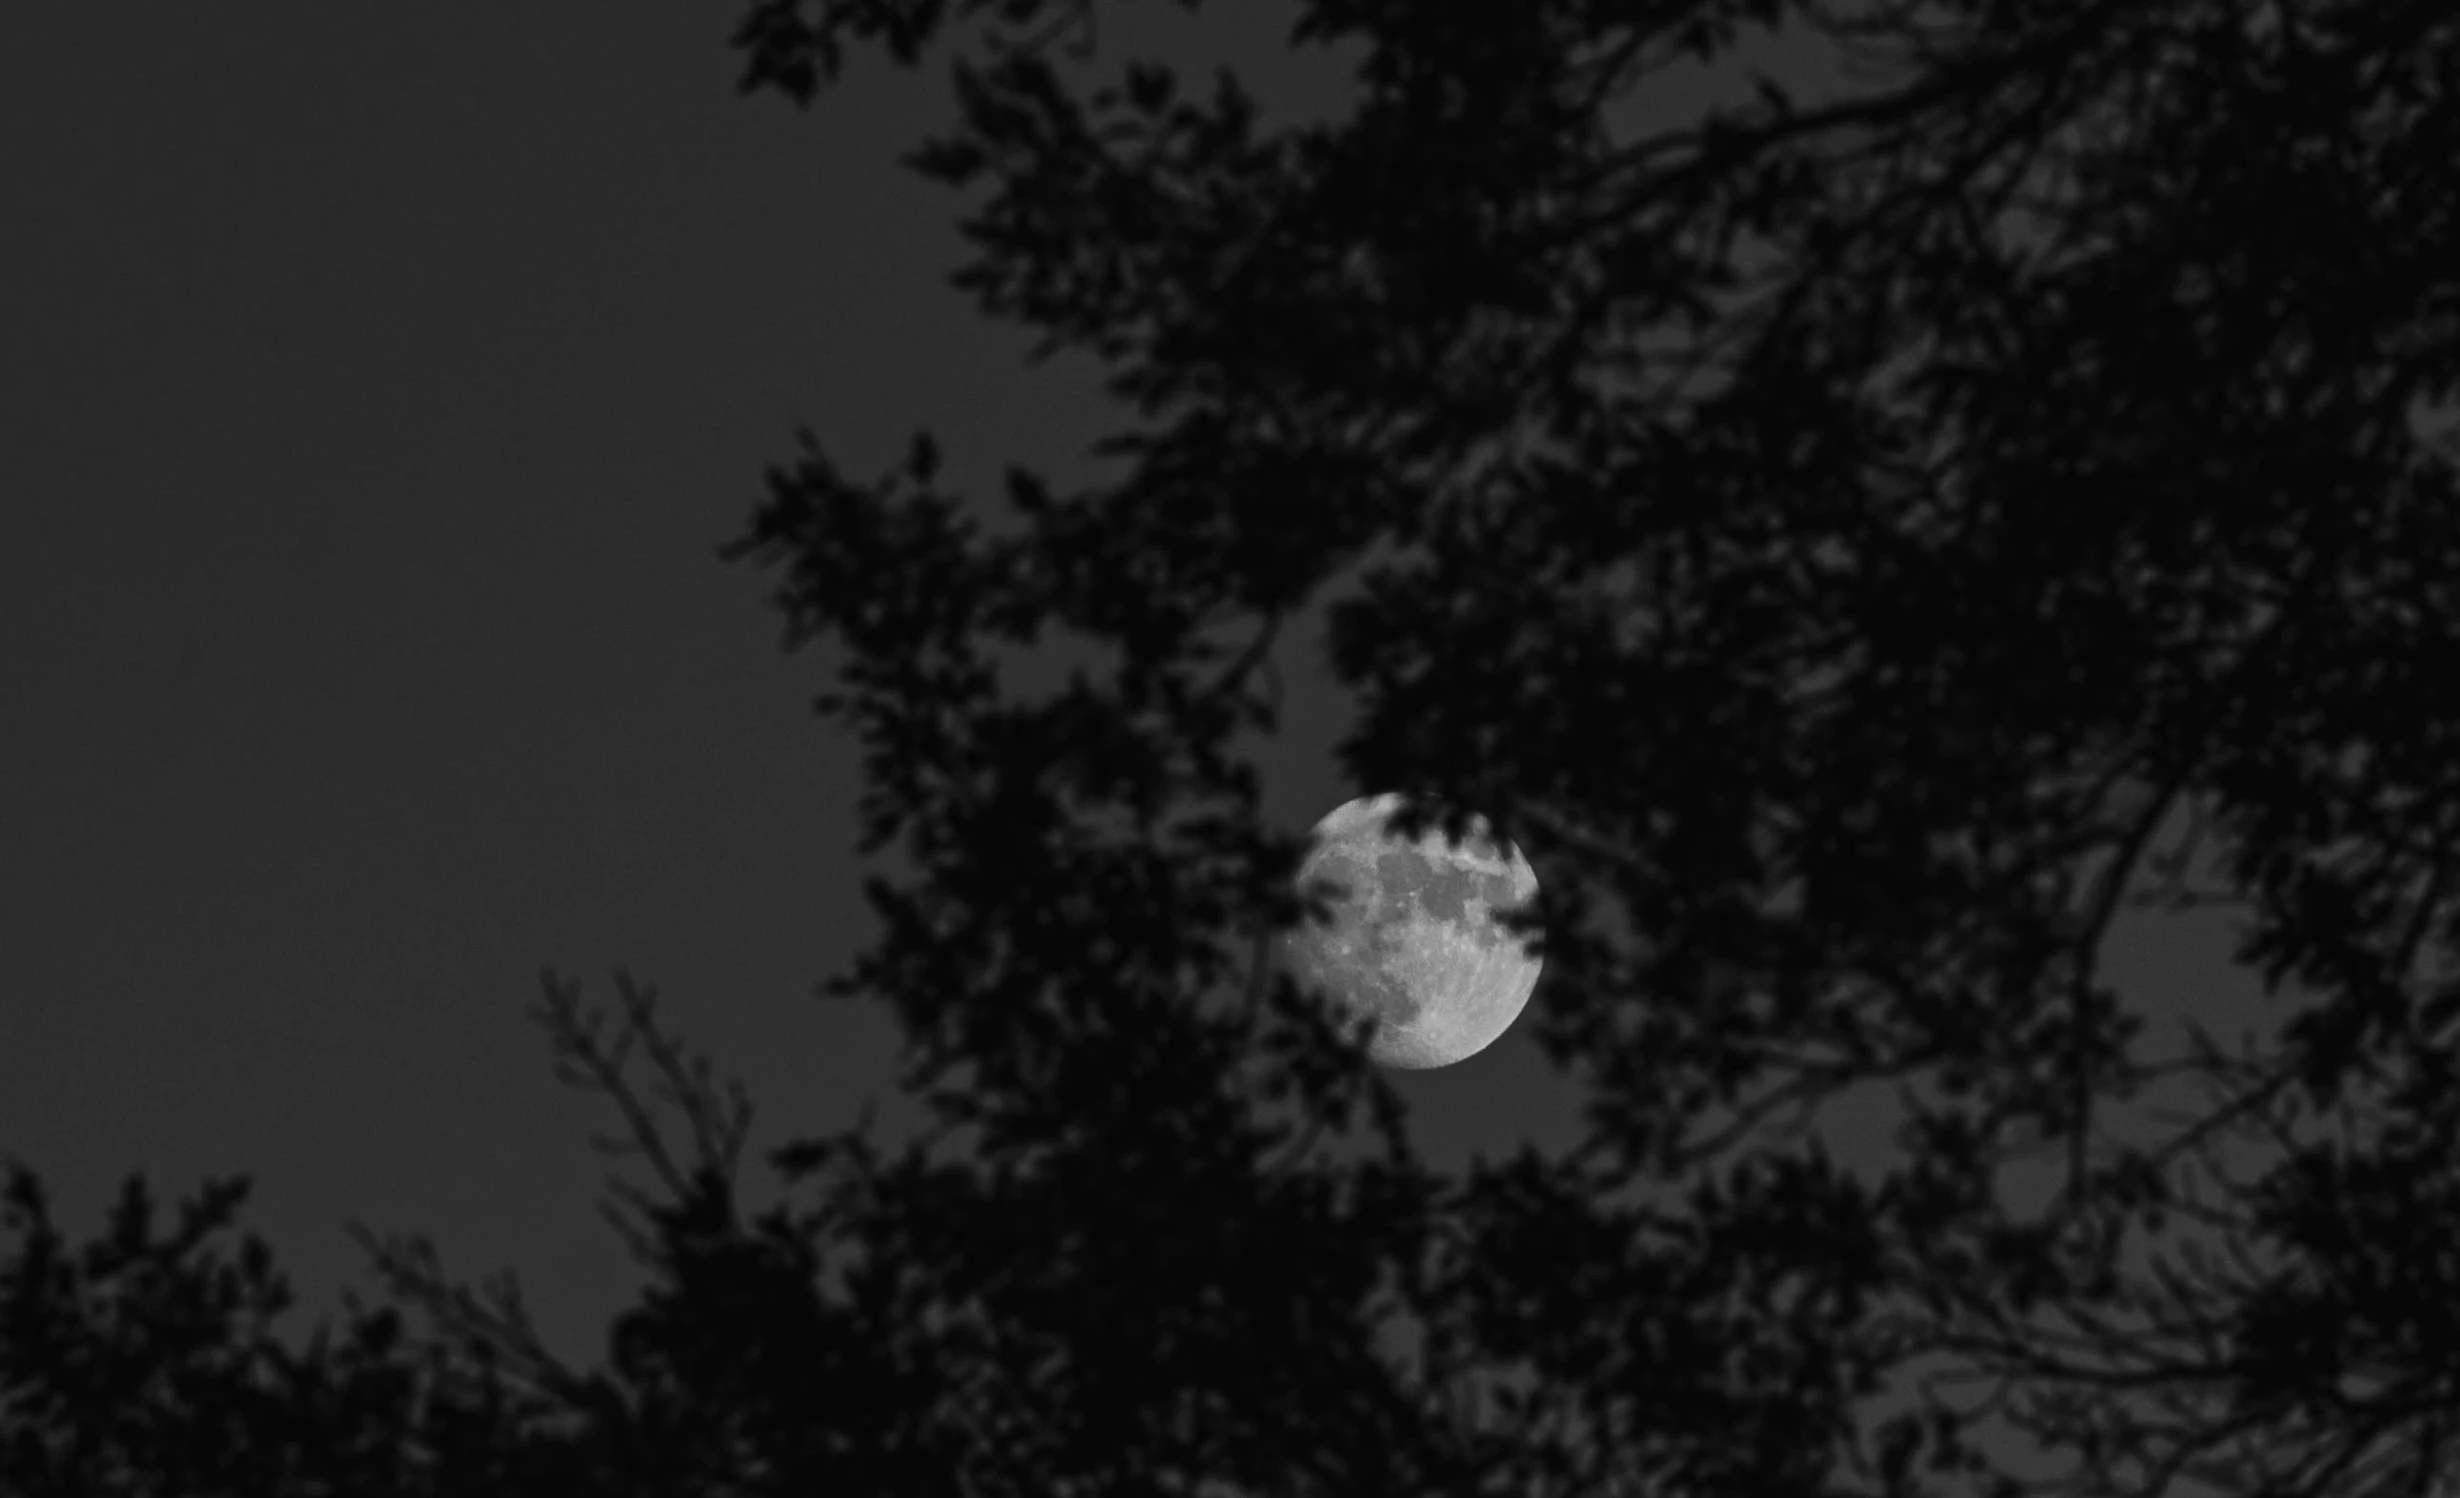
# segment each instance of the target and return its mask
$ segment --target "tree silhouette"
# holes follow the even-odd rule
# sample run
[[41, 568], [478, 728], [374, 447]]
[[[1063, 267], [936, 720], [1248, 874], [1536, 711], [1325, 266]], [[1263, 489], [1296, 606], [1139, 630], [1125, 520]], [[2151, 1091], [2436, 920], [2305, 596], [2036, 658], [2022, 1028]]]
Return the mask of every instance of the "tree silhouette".
[[182, 1208], [176, 1230], [156, 1236], [153, 1199], [138, 1176], [127, 1179], [104, 1236], [71, 1254], [50, 1219], [47, 1196], [31, 1169], [11, 1160], [3, 1215], [18, 1252], [0, 1271], [0, 1491], [29, 1498], [95, 1494], [526, 1494], [573, 1490], [577, 1448], [544, 1426], [561, 1408], [498, 1376], [484, 1347], [408, 1346], [397, 1311], [352, 1305], [340, 1339], [321, 1323], [305, 1349], [284, 1347], [270, 1327], [293, 1299], [262, 1240], [247, 1236], [234, 1259], [211, 1250], [207, 1241], [230, 1226], [249, 1189], [245, 1178], [209, 1182]]
[[[2448, 6], [2113, 4], [1762, 5], [1309, 6], [1294, 37], [1362, 40], [1367, 97], [1346, 120], [1264, 136], [1236, 77], [1195, 100], [1149, 63], [1085, 98], [1041, 53], [1076, 12], [1003, 6], [1034, 37], [954, 76], [963, 124], [909, 158], [929, 177], [982, 190], [960, 286], [1106, 364], [1142, 426], [1105, 444], [1133, 473], [1068, 495], [1011, 470], [1018, 533], [986, 538], [965, 499], [937, 491], [927, 434], [900, 475], [857, 486], [812, 442], [733, 554], [782, 565], [793, 639], [840, 643], [851, 690], [824, 705], [869, 745], [868, 848], [903, 838], [914, 882], [873, 888], [889, 937], [839, 990], [895, 1002], [938, 1108], [976, 1127], [982, 1222], [1042, 1212], [1130, 1242], [1143, 1237], [1089, 1180], [1148, 1199], [1135, 1162], [1174, 1150], [1152, 1109], [1221, 1107], [1176, 1048], [1290, 1066], [1308, 1119], [1389, 1101], [1375, 1079], [1231, 1041], [1188, 995], [1237, 989], [1239, 934], [1269, 916], [1291, 849], [1253, 835], [1254, 784], [1221, 746], [1273, 717], [1261, 652], [1305, 599], [1363, 561], [1363, 596], [1332, 608], [1331, 665], [1364, 714], [1341, 756], [1351, 782], [1487, 809], [1544, 869], [1549, 986], [1526, 1022], [1589, 1101], [1590, 1138], [1572, 1158], [1436, 1181], [1393, 1138], [1375, 1165], [1301, 1172], [1332, 1213], [1270, 1256], [1310, 1262], [1366, 1242], [1426, 1342], [1419, 1368], [1355, 1366], [1368, 1417], [1254, 1433], [1265, 1467], [1178, 1459], [1164, 1391], [1219, 1386], [1072, 1325], [1132, 1268], [1042, 1261], [1033, 1298], [950, 1290], [1053, 1362], [991, 1352], [1031, 1430], [1099, 1420], [1100, 1440], [1037, 1461], [1040, 1479], [1205, 1470], [1255, 1490], [1821, 1492], [2031, 1486], [1986, 1465], [1945, 1399], [1873, 1428], [1853, 1411], [1886, 1375], [1945, 1354], [1998, 1381], [2008, 1421], [2070, 1457], [2073, 1491], [2394, 1491], [2460, 1476], [2444, 1427], [2460, 1359], [2401, 1303], [2445, 1298], [2435, 1116], [2456, 992], [2419, 969], [2452, 936], [2450, 736], [2429, 705], [2453, 662], [2451, 472], [2418, 427], [2459, 376]], [[2097, 958], [2132, 875], [2180, 813], [2206, 817], [2253, 924], [2240, 958], [2322, 995], [2259, 1054], [2152, 1057]], [[1760, 95], [1660, 135], [1618, 140], [1603, 109], [1678, 56], [1711, 57], [1782, 18], [1895, 66], [1891, 82], [1831, 103]], [[940, 6], [755, 5], [748, 82], [813, 98], [860, 38], [917, 61]], [[1922, 1082], [1897, 1168], [1866, 1183], [1782, 1122], [1855, 1085]], [[1117, 651], [1116, 676], [1025, 704], [999, 692], [997, 651], [1069, 630]], [[2214, 1207], [2183, 1173], [2237, 1128], [2276, 1137], [2286, 1158]], [[2221, 1091], [2166, 1138], [2117, 1137], [2110, 1110], [2182, 1072]], [[2187, 1221], [2273, 1263], [2247, 1281], [2175, 1267], [2162, 1230]], [[1992, 1190], [2002, 1164], [2048, 1147], [2066, 1177], [2048, 1208], [2020, 1218]], [[1445, 1404], [1448, 1379], [1515, 1366], [1530, 1377], [1493, 1429]], [[1207, 1229], [1241, 1248], [1292, 1178], [1257, 1165]], [[1285, 1364], [1251, 1324], [1209, 1328], [1217, 1368]], [[1359, 1345], [1384, 1304], [1365, 1270], [1326, 1285]], [[2360, 1101], [2384, 1137], [2312, 1138], [2322, 1111]], [[1227, 1397], [1175, 1427], [1218, 1434], [1253, 1416]]]
[[[864, 744], [861, 852], [900, 849], [908, 876], [866, 884], [884, 934], [826, 993], [892, 1004], [933, 1134], [891, 1153], [860, 1128], [774, 1156], [809, 1204], [746, 1218], [734, 1183], [740, 1128], [625, 981], [626, 1045], [606, 1049], [550, 974], [542, 1017], [574, 1079], [615, 1099], [664, 1188], [619, 1217], [657, 1281], [614, 1328], [605, 1371], [572, 1375], [402, 1253], [379, 1262], [449, 1327], [462, 1387], [513, 1402], [490, 1446], [576, 1491], [960, 1494], [2165, 1494], [2425, 1495], [2460, 1483], [2460, 1216], [2453, 1199], [2454, 870], [2460, 510], [2426, 421], [2460, 381], [2458, 18], [2440, 0], [1943, 0], [1932, 6], [1310, 3], [1292, 41], [1363, 41], [1363, 100], [1345, 120], [1265, 134], [1236, 75], [1196, 99], [1149, 60], [1084, 95], [1045, 55], [1099, 56], [1092, 7], [1002, 0], [993, 60], [954, 63], [961, 126], [907, 158], [925, 176], [990, 193], [965, 221], [981, 305], [1101, 358], [1136, 426], [1102, 445], [1129, 473], [1067, 492], [1012, 467], [998, 535], [986, 499], [946, 492], [928, 433], [877, 483], [848, 480], [811, 435], [727, 556], [778, 569], [790, 648], [828, 639], [846, 661], [821, 710]], [[1418, 1157], [1389, 1084], [1263, 956], [1301, 850], [1263, 824], [1238, 736], [1278, 725], [1269, 651], [1293, 616], [1353, 567], [1362, 591], [1330, 608], [1329, 666], [1362, 708], [1341, 767], [1359, 789], [1407, 788], [1456, 834], [1474, 807], [1540, 867], [1547, 978], [1523, 1019], [1587, 1109], [1581, 1147], [1447, 1176]], [[2139, 868], [2171, 909], [2226, 899], [2248, 915], [2240, 961], [2319, 996], [2265, 1038], [2154, 1057], [2099, 952]], [[1860, 95], [1812, 103], [1775, 89], [1642, 139], [1618, 139], [1606, 106], [1783, 20], [1892, 70]], [[917, 65], [950, 19], [940, 0], [755, 0], [740, 30], [746, 85], [813, 101], [860, 44]], [[1871, 1086], [1900, 1089], [1910, 1117], [1876, 1180], [1831, 1155], [1816, 1109]], [[13, 1308], [0, 1373], [60, 1406], [97, 1328], [42, 1340]], [[1067, 632], [1116, 666], [1031, 699], [1007, 689], [1001, 657]], [[695, 1137], [686, 1165], [620, 1076], [630, 1039], [646, 1038]], [[2158, 1137], [2116, 1128], [2118, 1106], [2183, 1077], [2209, 1100]], [[2214, 845], [2229, 888], [2195, 892], [2162, 836], [2181, 817]], [[2059, 1167], [2050, 1201], [2020, 1214], [1995, 1189], [2003, 1167], [2039, 1157]], [[1995, 1416], [2062, 1464], [2032, 1477], [1979, 1435]], [[2268, 1146], [2264, 1170], [2232, 1178], [2224, 1144]]]

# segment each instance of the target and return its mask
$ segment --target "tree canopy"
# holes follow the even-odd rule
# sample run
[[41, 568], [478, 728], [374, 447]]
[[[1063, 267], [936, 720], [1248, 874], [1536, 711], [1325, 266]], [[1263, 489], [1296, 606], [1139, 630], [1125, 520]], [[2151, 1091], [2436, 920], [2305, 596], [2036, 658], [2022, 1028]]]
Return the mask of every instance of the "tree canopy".
[[[667, 1200], [638, 1200], [658, 1284], [614, 1327], [608, 1369], [524, 1395], [589, 1416], [573, 1433], [516, 1437], [611, 1491], [1266, 1495], [1511, 1494], [2428, 1494], [2460, 1480], [2453, 1062], [2460, 822], [2460, 505], [2435, 422], [2460, 385], [2460, 17], [2436, 0], [1964, 0], [1853, 7], [1766, 0], [1458, 5], [1310, 0], [1290, 41], [1363, 43], [1353, 112], [1268, 132], [1244, 80], [1104, 55], [1091, 1], [753, 0], [738, 31], [747, 88], [816, 101], [861, 46], [917, 66], [972, 22], [986, 50], [950, 58], [961, 123], [906, 157], [926, 177], [975, 192], [961, 289], [1107, 367], [1125, 476], [1068, 487], [1011, 467], [997, 496], [950, 492], [927, 432], [893, 472], [858, 483], [810, 433], [726, 556], [773, 570], [791, 646], [827, 640], [844, 662], [820, 710], [863, 744], [862, 853], [897, 849], [907, 872], [867, 884], [883, 936], [827, 993], [893, 1007], [934, 1135], [891, 1152], [860, 1130], [783, 1149], [773, 1162], [818, 1204], [746, 1221], [710, 1089], [685, 1087], [700, 1163], [655, 1156]], [[1546, 977], [1523, 1020], [1585, 1107], [1580, 1148], [1450, 1175], [1419, 1157], [1392, 1089], [1262, 955], [1301, 849], [1265, 824], [1240, 736], [1277, 727], [1274, 643], [1343, 576], [1324, 664], [1360, 705], [1340, 766], [1362, 791], [1404, 786], [1455, 833], [1478, 810], [1540, 869]], [[2247, 914], [2239, 961], [2317, 996], [2260, 1039], [2154, 1056], [2100, 949], [2139, 870], [2172, 909], [2226, 899]], [[1684, 59], [1725, 60], [1782, 22], [1881, 76], [1849, 98], [1798, 101], [1773, 84], [1673, 129], [1620, 136], [1609, 108]], [[1880, 1179], [1846, 1170], [1804, 1115], [1850, 1088], [1902, 1084], [1912, 1116]], [[1107, 669], [1038, 696], [1011, 689], [1000, 662], [1063, 633], [1097, 642]], [[2206, 1107], [2152, 1138], [2111, 1127], [2118, 1106], [2180, 1075], [2208, 1084]], [[0, 1386], [56, 1389], [69, 1363], [11, 1313]], [[2048, 1152], [2061, 1184], [2021, 1215], [1993, 1189], [2001, 1168]], [[2162, 833], [2185, 818], [2228, 888], [2192, 890]], [[1977, 1434], [1993, 1417], [2030, 1436], [2047, 1476]], [[2232, 1138], [2270, 1148], [2252, 1180], [2212, 1164]], [[549, 1027], [579, 1057], [576, 1011], [550, 983]]]

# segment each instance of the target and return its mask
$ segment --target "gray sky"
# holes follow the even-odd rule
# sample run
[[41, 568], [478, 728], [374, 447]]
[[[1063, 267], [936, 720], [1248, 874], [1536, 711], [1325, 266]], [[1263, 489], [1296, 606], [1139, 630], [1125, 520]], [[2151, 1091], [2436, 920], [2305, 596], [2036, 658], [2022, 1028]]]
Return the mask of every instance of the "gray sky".
[[[191, 6], [50, 7], [17, 19], [0, 51], [0, 173], [13, 184], [0, 369], [0, 694], [0, 1147], [38, 1169], [79, 1237], [133, 1169], [167, 1198], [216, 1173], [256, 1176], [245, 1222], [273, 1243], [312, 1314], [363, 1274], [342, 1222], [432, 1233], [456, 1274], [516, 1269], [551, 1346], [587, 1360], [638, 1276], [593, 1205], [605, 1172], [587, 1141], [614, 1113], [552, 1079], [544, 1037], [523, 1015], [547, 963], [611, 1009], [616, 964], [660, 990], [663, 1013], [756, 1098], [755, 1149], [848, 1123], [869, 1097], [898, 1125], [885, 1016], [811, 995], [873, 932], [852, 853], [856, 758], [808, 709], [834, 655], [782, 652], [770, 574], [717, 561], [806, 422], [858, 476], [895, 461], [916, 425], [937, 429], [952, 480], [983, 491], [1009, 461], [1070, 479], [1108, 423], [1088, 360], [1024, 366], [1029, 333], [988, 322], [942, 278], [962, 261], [958, 198], [897, 168], [897, 154], [950, 117], [943, 67], [903, 74], [871, 54], [811, 113], [734, 94], [729, 10], [607, 3], [584, 26], [529, 6], [346, 8], [290, 1], [211, 17]], [[1343, 711], [1295, 645], [1282, 653], [1293, 722], [1268, 754], [1274, 815], [1301, 828], [1346, 796], [1329, 766]], [[1517, 1131], [1552, 1118], [1531, 1057], [1502, 1055], [1425, 1084], [1433, 1102], [1478, 1100], [1476, 1130]], [[1251, 7], [1245, 32], [1169, 15], [1151, 45], [1177, 56], [1266, 58], [1280, 35]], [[1330, 109], [1340, 72], [1266, 77], [1267, 104]], [[1101, 63], [1143, 40], [1112, 23]]]
[[[960, 263], [959, 198], [901, 172], [893, 158], [949, 116], [943, 61], [908, 75], [868, 52], [812, 113], [733, 94], [732, 8], [602, 2], [583, 24], [536, 6], [346, 7], [282, 0], [233, 13], [169, 4], [41, 7], [0, 36], [0, 179], [12, 183], [0, 362], [0, 1082], [0, 1147], [38, 1169], [81, 1240], [130, 1170], [174, 1198], [212, 1174], [256, 1177], [244, 1224], [271, 1241], [313, 1318], [368, 1278], [342, 1223], [432, 1234], [458, 1277], [517, 1271], [550, 1347], [586, 1363], [640, 1276], [593, 1206], [608, 1168], [587, 1144], [615, 1115], [552, 1079], [543, 1035], [523, 1017], [549, 964], [610, 1009], [617, 964], [660, 990], [664, 1014], [757, 1100], [749, 1195], [770, 1199], [763, 1149], [850, 1122], [867, 1099], [900, 1131], [886, 1018], [811, 995], [871, 937], [852, 851], [855, 756], [808, 711], [835, 656], [782, 653], [769, 574], [717, 562], [806, 422], [857, 477], [892, 464], [917, 425], [936, 429], [952, 479], [981, 491], [1011, 461], [1067, 481], [1109, 423], [1088, 361], [1023, 366], [1029, 333], [987, 322], [942, 278]], [[1395, 1077], [1436, 1160], [1568, 1143], [1577, 1115], [1522, 1027], [1467, 1064]], [[1289, 726], [1261, 755], [1271, 815], [1299, 829], [1351, 794], [1329, 762], [1349, 709], [1317, 672], [1312, 621], [1281, 648]], [[2112, 946], [2123, 988], [2243, 1005], [2253, 980], [2228, 970], [2224, 917], [2130, 918]], [[1106, 20], [1100, 68], [1131, 52], [1258, 62], [1277, 55], [1286, 6], [1244, 6], [1239, 24], [1177, 12]], [[1338, 108], [1341, 66], [1259, 72], [1271, 122]], [[1837, 1126], [1875, 1140], [1885, 1120], [1846, 1108]]]

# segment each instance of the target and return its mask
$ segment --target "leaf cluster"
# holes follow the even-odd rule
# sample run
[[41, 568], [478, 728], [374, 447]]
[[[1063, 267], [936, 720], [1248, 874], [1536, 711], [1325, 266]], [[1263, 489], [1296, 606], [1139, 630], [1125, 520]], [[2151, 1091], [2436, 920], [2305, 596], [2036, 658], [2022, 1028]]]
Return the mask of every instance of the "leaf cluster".
[[[1317, 0], [1291, 43], [1363, 42], [1357, 107], [1334, 123], [1271, 130], [1227, 69], [1206, 97], [1148, 58], [1088, 92], [1044, 53], [1098, 7], [1000, 0], [989, 65], [954, 64], [959, 128], [908, 156], [922, 174], [977, 193], [961, 289], [1111, 369], [1126, 476], [1067, 490], [1015, 468], [992, 503], [941, 487], [935, 437], [874, 484], [850, 480], [810, 433], [726, 558], [774, 569], [789, 643], [840, 647], [823, 714], [863, 747], [862, 851], [903, 857], [865, 887], [883, 934], [826, 993], [891, 1009], [931, 1134], [888, 1153], [862, 1128], [771, 1156], [812, 1205], [745, 1217], [732, 1185], [742, 1130], [625, 984], [626, 1011], [694, 1130], [686, 1166], [553, 983], [543, 1016], [575, 1080], [615, 1098], [664, 1189], [621, 1219], [657, 1283], [615, 1326], [607, 1371], [571, 1376], [413, 1264], [396, 1285], [451, 1312], [463, 1351], [579, 1420], [536, 1446], [596, 1481], [683, 1491], [1005, 1494], [2168, 1495], [2188, 1484], [2315, 1498], [2438, 1491], [2456, 1476], [2450, 1099], [2460, 760], [2446, 684], [2460, 678], [2460, 494], [2424, 419], [2460, 388], [2458, 22], [2438, 0], [1956, 0], [1938, 5], [1559, 0], [1481, 7]], [[1431, 825], [1481, 811], [1537, 865], [1546, 984], [1523, 1022], [1584, 1109], [1579, 1147], [1446, 1173], [1418, 1156], [1399, 1096], [1265, 953], [1296, 919], [1297, 838], [1266, 826], [1242, 736], [1278, 727], [1275, 643], [1337, 582], [1323, 661], [1360, 709], [1338, 760], [1357, 788], [1405, 788]], [[2122, 909], [2232, 902], [2278, 1026], [2232, 1055], [2197, 1024], [2170, 1055], [2102, 961]], [[951, 19], [940, 0], [755, 0], [740, 31], [746, 83], [811, 103], [859, 43], [913, 66]], [[1610, 127], [1612, 103], [1781, 21], [1879, 67], [1874, 87], [1828, 100], [1775, 88], [1638, 140]], [[1096, 643], [1102, 667], [1041, 696], [1011, 689], [1006, 663], [1068, 635]], [[32, 1317], [0, 1353], [62, 1390], [100, 1330], [52, 1334]], [[1834, 1109], [1881, 1094], [1902, 1117], [1883, 1163], [1848, 1162]], [[2184, 1080], [2206, 1101], [2157, 1131], [2139, 1104]], [[2188, 893], [2181, 819], [2228, 889]], [[39, 1474], [98, 1460], [57, 1442], [24, 1448]], [[2004, 1180], [2046, 1163], [2050, 1194], [2020, 1211]], [[2009, 1455], [2011, 1430], [2058, 1460], [2047, 1476]]]

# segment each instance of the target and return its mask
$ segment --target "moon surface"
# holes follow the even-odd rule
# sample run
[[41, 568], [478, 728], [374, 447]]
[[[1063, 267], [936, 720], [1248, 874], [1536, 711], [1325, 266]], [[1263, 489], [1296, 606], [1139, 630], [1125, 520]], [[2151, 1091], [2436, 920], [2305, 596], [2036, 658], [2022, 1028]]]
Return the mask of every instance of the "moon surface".
[[1484, 818], [1475, 816], [1459, 846], [1448, 845], [1442, 827], [1433, 825], [1412, 843], [1386, 828], [1404, 798], [1386, 794], [1348, 801], [1315, 824], [1314, 843], [1296, 874], [1301, 890], [1322, 879], [1335, 919], [1327, 926], [1306, 919], [1278, 939], [1281, 964], [1305, 987], [1322, 991], [1348, 1013], [1377, 1021], [1367, 1047], [1371, 1061], [1388, 1068], [1416, 1070], [1448, 1066], [1483, 1050], [1517, 1019], [1534, 988], [1543, 962], [1523, 951], [1524, 937], [1502, 927], [1493, 916], [1531, 901], [1539, 890], [1534, 872], [1515, 846], [1498, 844]]

